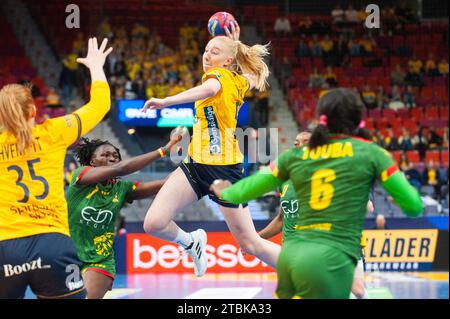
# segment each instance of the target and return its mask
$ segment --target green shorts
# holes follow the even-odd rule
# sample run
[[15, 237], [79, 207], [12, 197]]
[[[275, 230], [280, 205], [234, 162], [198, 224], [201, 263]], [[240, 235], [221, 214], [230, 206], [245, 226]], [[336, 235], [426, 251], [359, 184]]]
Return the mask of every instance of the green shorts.
[[355, 262], [352, 257], [337, 249], [324, 244], [294, 238], [285, 241], [283, 244], [277, 266], [278, 280], [278, 285], [276, 291], [277, 297], [285, 299], [285, 298], [342, 299], [348, 299], [350, 295], [355, 267]]
[[100, 262], [94, 263], [87, 263], [83, 262], [82, 271], [83, 273], [87, 271], [93, 271], [104, 274], [105, 275], [113, 279], [114, 280], [116, 272], [116, 264], [114, 256], [110, 256], [110, 257]]

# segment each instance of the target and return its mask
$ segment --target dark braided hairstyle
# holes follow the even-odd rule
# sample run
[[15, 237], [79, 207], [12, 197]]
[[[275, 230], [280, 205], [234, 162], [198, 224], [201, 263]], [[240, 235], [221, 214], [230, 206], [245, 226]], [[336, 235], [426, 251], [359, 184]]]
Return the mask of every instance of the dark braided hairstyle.
[[358, 127], [361, 122], [363, 111], [365, 107], [359, 95], [350, 89], [340, 88], [329, 90], [320, 98], [317, 105], [317, 118], [325, 114], [327, 125], [320, 124], [313, 130], [309, 144], [309, 148], [313, 149], [319, 146], [327, 144], [330, 138], [329, 134], [346, 134], [361, 137], [366, 139], [370, 139], [370, 133], [367, 129]]
[[120, 160], [122, 160], [120, 152], [118, 148], [107, 141], [103, 141], [99, 139], [95, 139], [81, 138], [80, 142], [74, 149], [74, 155], [79, 162], [81, 166], [89, 166], [93, 155], [97, 148], [103, 145], [110, 145], [115, 149], [118, 154]]

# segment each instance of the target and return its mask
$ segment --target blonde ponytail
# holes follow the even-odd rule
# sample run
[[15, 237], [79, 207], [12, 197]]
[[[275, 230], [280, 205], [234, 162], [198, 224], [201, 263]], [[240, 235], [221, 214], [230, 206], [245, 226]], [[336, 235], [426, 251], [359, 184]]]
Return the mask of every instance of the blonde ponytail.
[[33, 144], [32, 127], [29, 121], [32, 116], [34, 102], [32, 96], [30, 88], [19, 84], [10, 84], [3, 87], [0, 91], [0, 132], [7, 132], [13, 135], [17, 141], [17, 147], [18, 153], [23, 154], [25, 150], [30, 148]]
[[246, 45], [239, 41], [236, 41], [236, 64], [242, 74], [249, 74], [255, 76], [255, 82], [254, 84], [257, 89], [261, 91], [265, 91], [268, 85], [267, 79], [269, 75], [269, 69], [263, 58], [269, 55], [269, 44], [263, 45], [254, 45], [250, 47]]
[[230, 52], [234, 59], [233, 64], [229, 67], [233, 70], [241, 74], [248, 74], [254, 77], [254, 84], [257, 89], [264, 92], [268, 86], [267, 78], [269, 77], [269, 69], [263, 58], [269, 55], [269, 44], [263, 45], [254, 45], [250, 47], [244, 44], [240, 41], [236, 41], [224, 36], [214, 38], [215, 40], [222, 41], [229, 48]]

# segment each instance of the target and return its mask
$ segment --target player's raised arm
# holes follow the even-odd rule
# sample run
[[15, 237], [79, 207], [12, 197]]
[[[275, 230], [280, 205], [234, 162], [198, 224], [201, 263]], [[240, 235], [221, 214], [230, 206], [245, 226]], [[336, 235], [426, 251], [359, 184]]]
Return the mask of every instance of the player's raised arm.
[[173, 105], [185, 103], [189, 103], [208, 98], [214, 96], [221, 90], [221, 85], [218, 79], [210, 78], [200, 85], [185, 91], [173, 96], [167, 97], [162, 99], [154, 98], [149, 99], [144, 105], [143, 110], [144, 111], [148, 109], [161, 109]]
[[90, 100], [87, 104], [77, 110], [73, 113], [79, 120], [79, 135], [84, 135], [94, 128], [103, 118], [110, 109], [111, 101], [110, 90], [103, 68], [106, 58], [112, 50], [112, 48], [106, 49], [108, 40], [104, 39], [99, 48], [97, 38], [90, 38], [88, 42], [88, 50], [86, 58], [78, 58], [77, 62], [85, 65], [90, 71], [92, 86], [91, 84]]
[[[116, 162], [115, 164], [107, 166], [91, 166], [80, 176], [77, 182], [78, 185], [89, 185], [102, 182], [109, 179], [130, 174], [143, 168], [152, 162], [162, 157], [168, 156], [172, 148], [177, 147], [177, 144], [181, 139], [184, 132], [184, 127], [180, 127], [172, 136], [170, 140], [166, 145], [157, 150], [150, 152], [125, 160]], [[136, 198], [144, 198], [154, 194], [162, 187], [162, 184], [152, 183], [147, 185], [138, 186]], [[76, 152], [84, 146], [80, 145]]]

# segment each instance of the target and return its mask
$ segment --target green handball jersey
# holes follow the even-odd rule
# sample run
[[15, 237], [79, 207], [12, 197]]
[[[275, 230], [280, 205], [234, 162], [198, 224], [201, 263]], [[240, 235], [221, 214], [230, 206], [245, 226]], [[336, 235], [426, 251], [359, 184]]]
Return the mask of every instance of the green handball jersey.
[[417, 192], [407, 181], [396, 165], [388, 152], [374, 143], [360, 138], [348, 136], [335, 136], [326, 144], [311, 150], [306, 146], [298, 149], [293, 148], [286, 151], [266, 169], [261, 171], [253, 176], [242, 180], [221, 192], [221, 199], [234, 203], [238, 203], [250, 200], [259, 196], [288, 180], [292, 181], [296, 194], [300, 213], [295, 227], [297, 238], [328, 245], [345, 253], [358, 260], [361, 254], [360, 242], [363, 223], [366, 213], [366, 208], [371, 186], [377, 178], [381, 181], [382, 185], [400, 206], [407, 216], [417, 216], [422, 210], [421, 200]]
[[283, 241], [292, 236], [296, 233], [295, 229], [299, 215], [299, 205], [296, 192], [291, 181], [288, 181], [281, 186], [280, 193], [280, 206], [283, 214], [282, 235]]
[[78, 185], [77, 182], [85, 172], [92, 167], [87, 166], [81, 166], [74, 173], [66, 195], [68, 204], [69, 216], [69, 229], [79, 257], [82, 262], [86, 264], [99, 264], [114, 257], [113, 245], [115, 233], [115, 227], [117, 218], [121, 209], [126, 202], [131, 202], [130, 195], [136, 187], [136, 183], [130, 181], [112, 180], [105, 185], [99, 183], [90, 185]]

